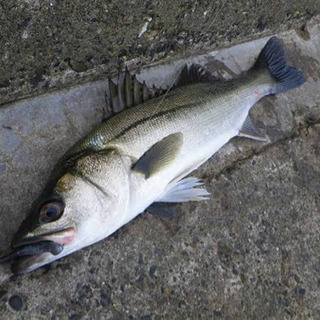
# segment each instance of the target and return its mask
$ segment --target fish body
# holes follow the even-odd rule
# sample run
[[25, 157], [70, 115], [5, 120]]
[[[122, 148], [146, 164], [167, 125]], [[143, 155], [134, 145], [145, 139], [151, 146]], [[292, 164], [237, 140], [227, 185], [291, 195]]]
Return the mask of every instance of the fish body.
[[83, 143], [76, 147], [72, 152], [77, 152], [77, 148], [85, 148], [89, 146], [96, 150], [105, 149], [117, 150], [119, 154], [134, 161], [141, 158], [156, 142], [178, 132], [183, 135], [183, 143], [180, 152], [170, 165], [147, 180], [140, 172], [133, 171], [129, 173], [130, 186], [139, 185], [139, 187], [131, 190], [129, 206], [126, 212], [128, 222], [156, 200], [161, 199], [171, 181], [180, 180], [198, 167], [203, 163], [232, 138], [238, 135], [251, 107], [260, 99], [267, 94], [270, 88], [270, 76], [263, 73], [257, 74], [249, 74], [245, 79], [236, 81], [225, 91], [226, 84], [219, 84], [203, 83], [193, 84], [179, 88], [169, 94], [162, 103], [162, 97], [151, 100], [136, 107], [128, 109], [118, 114], [105, 123], [88, 137]]
[[196, 178], [184, 178], [201, 165], [233, 137], [240, 135], [263, 140], [261, 133], [253, 126], [248, 115], [255, 103], [266, 95], [279, 93], [301, 85], [304, 81], [302, 74], [294, 68], [286, 66], [279, 39], [271, 38], [263, 50], [255, 67], [242, 77], [229, 82], [205, 81], [187, 84], [174, 90], [163, 96], [151, 99], [118, 113], [103, 123], [87, 137], [76, 144], [65, 156], [61, 163], [62, 170], [46, 198], [34, 210], [33, 214], [23, 225], [13, 244], [13, 249], [17, 250], [26, 243], [36, 243], [40, 241], [52, 241], [64, 246], [62, 252], [56, 255], [46, 252], [29, 257], [24, 257], [13, 262], [13, 272], [18, 273], [31, 271], [39, 267], [107, 237], [148, 208], [153, 202], [170, 202], [197, 201], [206, 199], [209, 195], [205, 189], [199, 188], [201, 184]]

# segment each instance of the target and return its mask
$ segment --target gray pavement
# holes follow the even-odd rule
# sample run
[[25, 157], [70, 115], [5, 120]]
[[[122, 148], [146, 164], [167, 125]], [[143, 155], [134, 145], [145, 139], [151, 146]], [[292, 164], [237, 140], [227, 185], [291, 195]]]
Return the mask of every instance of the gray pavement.
[[[271, 143], [262, 143], [245, 139], [234, 139], [196, 172], [195, 176], [203, 179], [212, 196], [208, 202], [179, 205], [177, 217], [172, 221], [160, 219], [147, 213], [140, 216], [108, 239], [54, 263], [49, 267], [9, 280], [8, 266], [0, 266], [0, 314], [3, 319], [209, 319], [320, 319], [319, 293], [320, 237], [320, 191], [319, 148], [320, 126], [320, 26], [318, 18], [313, 18], [304, 29], [286, 31], [278, 34], [284, 41], [289, 61], [304, 71], [308, 81], [303, 87], [287, 93], [263, 99], [253, 111], [253, 117], [261, 130], [270, 136]], [[100, 122], [104, 107], [105, 81], [101, 80], [4, 105], [0, 110], [0, 249], [5, 250], [32, 203], [40, 193], [55, 163], [67, 149]], [[225, 78], [245, 70], [251, 66], [267, 39], [264, 38], [192, 58]], [[178, 60], [144, 69], [139, 76], [149, 83], [168, 83], [175, 75], [179, 67], [185, 60]], [[16, 296], [22, 297], [21, 311], [13, 310], [10, 304], [18, 305]]]

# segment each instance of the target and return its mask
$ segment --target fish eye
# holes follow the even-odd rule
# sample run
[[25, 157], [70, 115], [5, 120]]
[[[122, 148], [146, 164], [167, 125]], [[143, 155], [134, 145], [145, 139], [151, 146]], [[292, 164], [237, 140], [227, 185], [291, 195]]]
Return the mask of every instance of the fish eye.
[[61, 216], [63, 212], [63, 208], [64, 209], [62, 204], [58, 202], [50, 202], [43, 205], [40, 210], [40, 221], [44, 223], [52, 222], [58, 220]]

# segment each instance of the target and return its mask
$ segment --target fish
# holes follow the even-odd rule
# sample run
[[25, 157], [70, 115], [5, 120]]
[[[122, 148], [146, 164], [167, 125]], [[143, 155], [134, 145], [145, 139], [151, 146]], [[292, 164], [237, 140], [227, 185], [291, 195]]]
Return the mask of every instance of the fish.
[[[1, 263], [10, 262], [12, 273], [19, 274], [29, 272], [106, 238], [153, 205], [159, 203], [175, 203], [191, 201], [206, 201], [210, 195], [199, 179], [190, 175], [231, 139], [238, 136], [267, 142], [269, 138], [260, 132], [251, 119], [249, 112], [254, 105], [265, 96], [277, 94], [299, 87], [306, 81], [301, 71], [287, 64], [281, 39], [272, 36], [265, 45], [252, 68], [240, 76], [228, 81], [217, 80], [211, 73], [200, 66], [193, 64], [183, 67], [178, 79], [170, 90], [151, 88], [140, 82], [127, 70], [119, 75], [118, 84], [109, 79], [108, 110], [106, 119], [86, 137], [75, 144], [59, 161], [43, 194], [33, 206], [30, 213], [20, 227], [12, 242], [10, 251], [0, 259]], [[163, 216], [168, 214], [162, 210]]]

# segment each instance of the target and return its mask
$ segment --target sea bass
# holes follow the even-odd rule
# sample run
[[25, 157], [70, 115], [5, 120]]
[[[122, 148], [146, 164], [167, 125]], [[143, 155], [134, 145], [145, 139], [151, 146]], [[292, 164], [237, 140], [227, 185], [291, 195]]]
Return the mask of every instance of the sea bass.
[[302, 73], [293, 67], [287, 66], [280, 40], [273, 36], [268, 42], [260, 54], [254, 67], [241, 77], [228, 82], [218, 81], [202, 68], [195, 65], [184, 67], [174, 89], [161, 95], [161, 90], [149, 89], [126, 71], [117, 85], [110, 83], [110, 106], [113, 116], [105, 121], [87, 137], [77, 143], [63, 158], [58, 165], [51, 183], [47, 187], [45, 194], [32, 210], [32, 212], [23, 223], [12, 243], [11, 252], [1, 258], [0, 262], [12, 261], [11, 271], [18, 274], [31, 271], [109, 236], [155, 202], [169, 202], [200, 201], [208, 198], [209, 194], [198, 179], [187, 176], [207, 160], [234, 136], [241, 136], [261, 140], [267, 140], [250, 120], [249, 112], [256, 102], [267, 95], [280, 93], [299, 86], [305, 82]]

